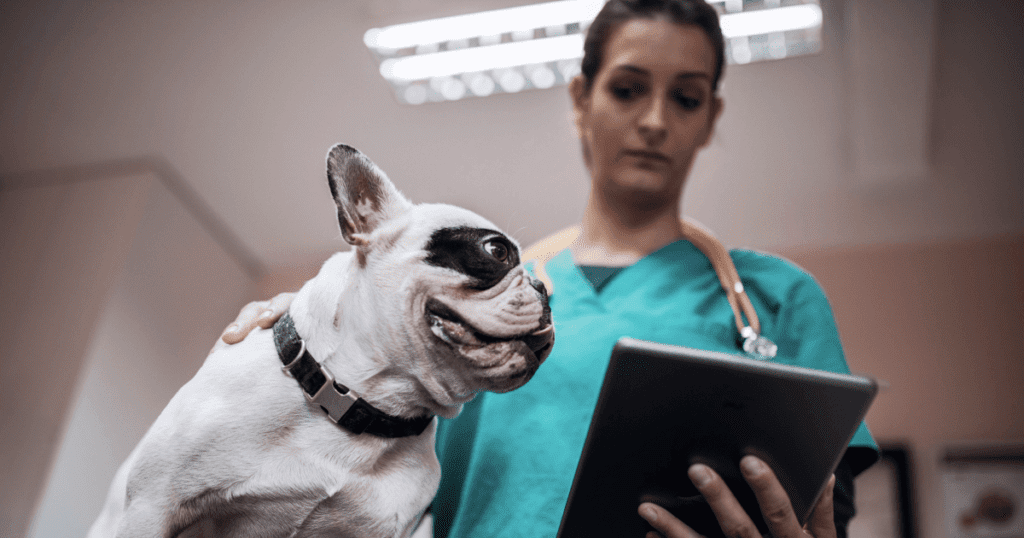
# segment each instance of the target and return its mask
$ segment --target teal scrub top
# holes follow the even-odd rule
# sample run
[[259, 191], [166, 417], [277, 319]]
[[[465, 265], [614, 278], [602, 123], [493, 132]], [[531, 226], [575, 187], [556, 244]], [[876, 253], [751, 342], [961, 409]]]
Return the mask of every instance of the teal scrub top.
[[[435, 537], [555, 537], [562, 515], [613, 346], [621, 336], [741, 355], [733, 313], [708, 258], [691, 243], [682, 239], [664, 247], [622, 270], [597, 293], [565, 249], [547, 262], [545, 268], [554, 285], [550, 304], [556, 332], [555, 346], [532, 380], [521, 388], [506, 394], [485, 393], [470, 402], [456, 419], [441, 421], [436, 446], [442, 469], [442, 483], [433, 505]], [[784, 259], [747, 250], [731, 250], [731, 256], [761, 322], [762, 334], [778, 345], [777, 362], [843, 373], [849, 373], [831, 309], [821, 288], [810, 275]], [[855, 475], [875, 461], [877, 447], [863, 422], [854, 436], [847, 454]]]

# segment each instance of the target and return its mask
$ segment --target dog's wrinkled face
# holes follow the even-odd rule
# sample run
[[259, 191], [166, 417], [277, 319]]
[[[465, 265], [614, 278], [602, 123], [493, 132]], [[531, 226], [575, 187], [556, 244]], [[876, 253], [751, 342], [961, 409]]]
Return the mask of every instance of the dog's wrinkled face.
[[487, 390], [501, 392], [517, 388], [527, 381], [551, 349], [553, 334], [546, 292], [540, 282], [531, 278], [520, 263], [518, 247], [506, 236], [492, 227], [467, 225], [445, 227], [433, 230], [424, 250], [427, 256], [423, 259], [433, 270], [425, 293], [424, 314], [432, 336], [449, 347], [474, 368], [479, 383]]
[[343, 237], [356, 248], [357, 277], [369, 285], [357, 284], [358, 301], [375, 309], [373, 337], [397, 348], [386, 351], [411, 358], [406, 365], [436, 397], [454, 405], [483, 390], [505, 392], [526, 384], [553, 347], [554, 334], [544, 286], [523, 269], [517, 244], [487, 220], [468, 210], [443, 204], [410, 204], [394, 187], [384, 174], [357, 150], [339, 144], [328, 154], [328, 175], [337, 205]]

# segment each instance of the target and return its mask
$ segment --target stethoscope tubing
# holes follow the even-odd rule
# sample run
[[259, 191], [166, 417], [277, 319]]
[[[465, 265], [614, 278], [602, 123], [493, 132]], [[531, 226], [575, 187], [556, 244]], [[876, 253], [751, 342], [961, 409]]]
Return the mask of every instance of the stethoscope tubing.
[[[680, 220], [684, 237], [698, 248], [710, 261], [733, 312], [736, 326], [741, 337], [743, 350], [755, 358], [764, 359], [773, 358], [777, 352], [777, 346], [761, 335], [761, 326], [755, 309], [747, 293], [726, 247], [704, 226], [691, 218], [685, 217]], [[529, 248], [523, 254], [524, 262], [534, 262], [533, 271], [535, 276], [544, 283], [550, 296], [555, 292], [553, 283], [545, 269], [546, 262], [560, 252], [573, 244], [579, 236], [581, 230], [577, 225], [560, 231], [540, 241]]]

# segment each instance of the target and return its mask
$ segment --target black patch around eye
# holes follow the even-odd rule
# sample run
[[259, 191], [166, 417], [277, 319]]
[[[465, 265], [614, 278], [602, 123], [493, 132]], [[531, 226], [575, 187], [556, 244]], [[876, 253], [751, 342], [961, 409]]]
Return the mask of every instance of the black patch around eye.
[[[434, 266], [452, 269], [468, 276], [477, 281], [473, 286], [484, 289], [492, 286], [501, 280], [510, 270], [519, 265], [519, 253], [515, 246], [500, 232], [488, 229], [465, 227], [441, 228], [433, 233], [425, 248], [427, 252], [426, 263]], [[493, 255], [493, 243], [489, 249], [485, 245], [496, 242], [504, 245], [507, 253], [503, 261]]]

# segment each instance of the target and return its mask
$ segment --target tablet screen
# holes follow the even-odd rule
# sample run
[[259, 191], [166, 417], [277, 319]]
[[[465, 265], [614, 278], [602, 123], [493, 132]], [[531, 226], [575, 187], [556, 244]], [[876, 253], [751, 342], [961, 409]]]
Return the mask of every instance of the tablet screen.
[[763, 533], [767, 531], [752, 492], [740, 474], [738, 463], [745, 454], [753, 454], [770, 465], [788, 493], [799, 520], [804, 523], [878, 391], [876, 383], [868, 378], [771, 363], [725, 354], [623, 338], [615, 345], [560, 526], [559, 537], [642, 536], [652, 528], [636, 513], [640, 502], [652, 501], [676, 513], [685, 522], [705, 536], [721, 535], [708, 506], [687, 477], [687, 467], [696, 462], [706, 463], [720, 474]]

